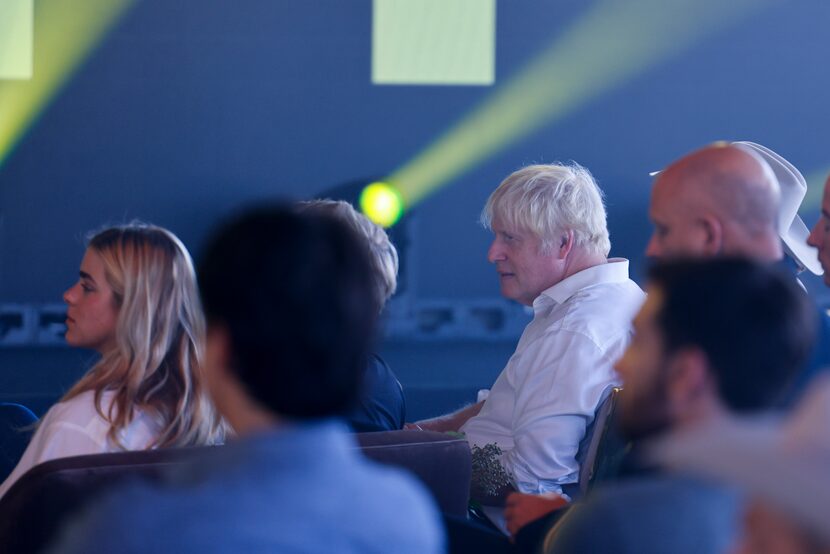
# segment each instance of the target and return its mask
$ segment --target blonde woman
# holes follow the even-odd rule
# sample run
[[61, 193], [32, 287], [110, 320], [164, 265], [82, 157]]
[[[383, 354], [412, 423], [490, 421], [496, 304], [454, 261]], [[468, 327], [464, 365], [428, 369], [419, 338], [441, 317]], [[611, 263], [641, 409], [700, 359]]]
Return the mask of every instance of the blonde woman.
[[101, 358], [44, 417], [16, 468], [0, 487], [0, 496], [32, 466], [50, 459], [86, 454], [217, 443], [222, 440], [222, 426], [207, 395], [201, 372], [205, 326], [198, 295], [193, 265], [187, 250], [172, 233], [159, 227], [143, 224], [131, 224], [104, 230], [91, 238], [81, 264], [78, 282], [63, 294], [68, 307], [66, 339], [71, 346], [95, 349]]

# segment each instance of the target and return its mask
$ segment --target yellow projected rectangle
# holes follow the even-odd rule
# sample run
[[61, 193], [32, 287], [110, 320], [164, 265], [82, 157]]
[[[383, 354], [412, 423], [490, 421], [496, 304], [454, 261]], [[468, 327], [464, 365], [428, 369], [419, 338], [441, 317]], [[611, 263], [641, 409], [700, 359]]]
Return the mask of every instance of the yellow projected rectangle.
[[488, 85], [494, 83], [495, 67], [495, 36], [496, 0], [373, 0], [372, 82], [376, 84], [441, 84]]
[[0, 0], [0, 79], [31, 79], [33, 72], [33, 0]]

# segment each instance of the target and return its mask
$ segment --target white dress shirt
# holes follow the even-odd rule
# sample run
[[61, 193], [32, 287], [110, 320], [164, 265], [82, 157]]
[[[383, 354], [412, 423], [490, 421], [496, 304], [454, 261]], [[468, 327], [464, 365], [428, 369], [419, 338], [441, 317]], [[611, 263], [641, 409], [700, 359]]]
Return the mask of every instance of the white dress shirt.
[[[110, 428], [109, 423], [97, 413], [94, 403], [94, 391], [87, 391], [65, 402], [61, 402], [53, 406], [42, 419], [19, 463], [0, 487], [0, 498], [24, 474], [33, 466], [51, 459], [81, 455], [147, 449], [158, 435], [161, 426], [138, 409], [133, 420], [118, 434], [124, 448], [113, 443], [107, 435]], [[101, 404], [106, 414], [115, 393], [109, 391], [102, 394]]]
[[515, 352], [496, 381], [479, 414], [471, 419], [461, 428], [471, 445], [497, 444], [503, 452], [502, 465], [512, 475], [517, 490], [528, 493], [561, 492], [561, 485], [576, 482], [578, 475], [577, 450], [605, 389], [620, 382], [612, 365], [622, 354], [630, 338], [632, 318], [644, 300], [644, 293], [628, 276], [628, 259], [609, 259], [607, 263], [598, 265], [576, 273], [544, 291], [533, 303], [534, 318], [524, 330]]

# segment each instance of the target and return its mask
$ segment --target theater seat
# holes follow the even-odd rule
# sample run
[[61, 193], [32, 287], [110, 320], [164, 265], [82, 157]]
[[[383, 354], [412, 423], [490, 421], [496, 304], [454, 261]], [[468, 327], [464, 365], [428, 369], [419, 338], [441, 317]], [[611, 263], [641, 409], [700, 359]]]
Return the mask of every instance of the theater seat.
[[618, 387], [609, 387], [604, 393], [592, 423], [588, 428], [578, 450], [577, 459], [580, 465], [578, 483], [563, 486], [563, 491], [575, 500], [589, 491], [595, 482], [604, 480], [615, 476], [626, 445], [619, 434], [615, 417], [618, 397], [622, 389]]
[[614, 387], [598, 409], [595, 421], [595, 428], [580, 466], [580, 487], [583, 494], [587, 492], [595, 483], [616, 477], [622, 457], [628, 445], [621, 435], [618, 428], [617, 405], [622, 388]]
[[[52, 460], [35, 466], [13, 485], [0, 501], [0, 551], [12, 553], [39, 553], [52, 542], [67, 517], [77, 514], [100, 494], [127, 480], [138, 478], [158, 482], [171, 465], [180, 464], [202, 454], [206, 449], [223, 447], [199, 447], [195, 448], [165, 449], [80, 456]], [[388, 431], [356, 434], [360, 448], [373, 460], [407, 469], [420, 479], [433, 494], [440, 509], [449, 513], [463, 515], [466, 511], [470, 482], [470, 451], [466, 441], [431, 432]]]
[[0, 482], [4, 481], [16, 466], [27, 446], [33, 432], [33, 427], [38, 419], [31, 410], [19, 404], [13, 403], [0, 403]]
[[401, 430], [370, 433], [359, 433], [357, 437], [363, 451], [370, 458], [381, 463], [404, 467], [419, 478], [432, 493], [437, 504], [443, 513], [461, 516], [466, 516], [468, 505], [472, 465], [470, 447], [466, 440], [439, 433], [428, 431], [405, 431]]
[[67, 516], [76, 515], [100, 493], [128, 480], [136, 478], [159, 480], [165, 468], [184, 461], [203, 448], [167, 449], [78, 456], [51, 460], [33, 467], [16, 482], [0, 500], [0, 544], [3, 552], [18, 553], [33, 553], [42, 552], [54, 538]]

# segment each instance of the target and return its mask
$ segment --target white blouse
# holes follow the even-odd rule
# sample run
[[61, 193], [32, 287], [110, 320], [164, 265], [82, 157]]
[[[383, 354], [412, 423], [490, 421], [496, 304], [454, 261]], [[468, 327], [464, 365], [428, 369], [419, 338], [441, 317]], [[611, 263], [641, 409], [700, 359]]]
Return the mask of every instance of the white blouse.
[[[61, 402], [53, 406], [41, 420], [36, 431], [18, 464], [6, 480], [0, 486], [1, 498], [13, 484], [32, 467], [40, 463], [57, 458], [123, 451], [122, 447], [112, 442], [107, 435], [110, 429], [109, 423], [99, 415], [95, 408], [93, 391], [87, 391], [65, 402]], [[134, 419], [118, 434], [122, 444], [127, 450], [144, 450], [150, 446], [161, 430], [161, 425], [146, 414], [137, 410]], [[115, 393], [109, 390], [101, 396], [101, 405], [106, 415]]]

